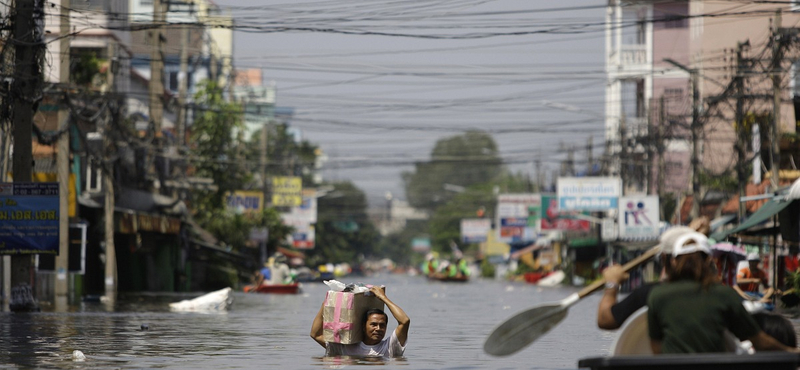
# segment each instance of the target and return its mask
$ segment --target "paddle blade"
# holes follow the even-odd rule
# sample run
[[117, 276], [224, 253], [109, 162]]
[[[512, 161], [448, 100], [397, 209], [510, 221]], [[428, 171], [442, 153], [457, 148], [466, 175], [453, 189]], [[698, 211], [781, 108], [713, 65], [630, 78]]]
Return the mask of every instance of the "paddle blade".
[[499, 356], [506, 356], [514, 353], [529, 345], [550, 330], [567, 316], [567, 307], [561, 304], [545, 304], [521, 312], [510, 318], [498, 326], [494, 330], [486, 340], [484, 344], [484, 351], [490, 355]]

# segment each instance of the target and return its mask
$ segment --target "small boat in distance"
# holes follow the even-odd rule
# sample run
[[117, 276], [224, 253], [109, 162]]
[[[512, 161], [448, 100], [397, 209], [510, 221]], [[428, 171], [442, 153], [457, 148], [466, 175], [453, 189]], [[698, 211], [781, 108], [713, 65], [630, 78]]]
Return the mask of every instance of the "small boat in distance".
[[450, 277], [451, 276], [430, 275], [426, 277], [430, 280], [445, 282], [457, 282], [461, 283], [468, 282], [470, 278], [466, 275], [461, 275]]
[[252, 285], [248, 285], [244, 287], [244, 292], [246, 293], [257, 292], [255, 293], [276, 294], [295, 294], [299, 293], [300, 287], [300, 283], [293, 283], [291, 284], [262, 284], [256, 288]]

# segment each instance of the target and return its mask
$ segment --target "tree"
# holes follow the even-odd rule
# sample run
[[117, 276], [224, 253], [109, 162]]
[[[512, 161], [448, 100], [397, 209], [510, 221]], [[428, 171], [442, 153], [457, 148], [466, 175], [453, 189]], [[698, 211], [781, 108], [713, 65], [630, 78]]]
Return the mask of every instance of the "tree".
[[374, 247], [378, 243], [379, 235], [367, 215], [367, 203], [365, 193], [349, 182], [330, 183], [335, 189], [318, 200], [318, 218], [315, 231], [317, 247], [308, 253], [308, 264], [312, 266], [325, 263], [339, 263], [344, 262], [353, 264], [365, 257], [372, 256]]
[[208, 80], [201, 83], [194, 98], [197, 109], [191, 135], [191, 157], [196, 176], [207, 177], [212, 179], [217, 188], [215, 191], [202, 191], [193, 193], [193, 205], [196, 211], [211, 213], [224, 207], [224, 200], [227, 193], [238, 189], [241, 185], [249, 181], [249, 175], [242, 161], [235, 160], [238, 147], [238, 143], [234, 136], [235, 130], [242, 129], [242, 110], [240, 105], [226, 101], [223, 96], [222, 88], [212, 81]]
[[[294, 135], [290, 133], [286, 124], [278, 124], [272, 129], [268, 128], [267, 155], [269, 162], [266, 169], [269, 174], [288, 176], [301, 176], [304, 185], [313, 183], [313, 169], [320, 151], [318, 146], [306, 140], [296, 141]], [[262, 130], [256, 130], [247, 142], [245, 155], [247, 163], [259, 164], [262, 144], [261, 140]], [[254, 172], [261, 172], [257, 165], [252, 165], [248, 168]]]
[[406, 172], [402, 174], [405, 187], [406, 195], [411, 205], [417, 208], [432, 211], [454, 197], [456, 193], [450, 189], [458, 189], [476, 184], [489, 182], [495, 179], [504, 171], [501, 159], [498, 155], [497, 145], [489, 134], [477, 131], [471, 131], [464, 134], [442, 139], [437, 142], [431, 154], [431, 160], [427, 162], [417, 163], [414, 172]]

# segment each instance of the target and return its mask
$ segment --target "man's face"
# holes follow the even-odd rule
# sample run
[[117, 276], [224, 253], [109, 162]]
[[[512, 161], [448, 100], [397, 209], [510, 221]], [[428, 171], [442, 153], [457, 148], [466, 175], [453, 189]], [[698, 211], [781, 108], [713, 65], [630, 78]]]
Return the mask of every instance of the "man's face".
[[759, 261], [755, 260], [757, 261], [747, 261], [749, 262], [749, 266], [751, 270], [753, 269], [757, 269], [758, 267]]
[[363, 342], [368, 345], [373, 345], [379, 343], [384, 337], [386, 331], [387, 325], [387, 321], [385, 316], [380, 314], [371, 314], [367, 319], [365, 330], [365, 334]]

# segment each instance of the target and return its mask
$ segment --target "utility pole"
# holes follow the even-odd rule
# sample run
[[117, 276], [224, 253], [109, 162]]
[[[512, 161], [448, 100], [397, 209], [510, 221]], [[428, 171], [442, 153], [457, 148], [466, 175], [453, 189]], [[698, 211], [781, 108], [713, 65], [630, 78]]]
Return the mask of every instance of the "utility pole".
[[780, 27], [781, 29], [781, 9], [777, 9], [773, 31], [772, 50], [773, 54], [772, 67], [773, 97], [773, 126], [771, 132], [772, 166], [772, 181], [773, 189], [777, 190], [780, 185], [779, 179], [780, 159], [780, 144], [779, 146], [780, 134], [781, 106], [781, 82], [782, 78], [781, 67], [782, 57]]
[[699, 168], [700, 164], [699, 153], [700, 129], [699, 114], [699, 97], [697, 71], [692, 68], [690, 74], [692, 97], [692, 119], [691, 126], [692, 148], [691, 162], [692, 168], [692, 206], [690, 216], [693, 220], [699, 217], [700, 205], [700, 189]]
[[[746, 149], [746, 131], [744, 125], [744, 114], [743, 110], [744, 94], [744, 82], [743, 77], [746, 73], [742, 57], [744, 43], [738, 43], [736, 54], [736, 74], [735, 78], [736, 94], [736, 105], [735, 116], [737, 139], [737, 174], [739, 190], [739, 200], [743, 199], [746, 195], [747, 177], [745, 173]], [[739, 221], [743, 220], [746, 215], [746, 202], [739, 201], [738, 218]]]
[[699, 217], [700, 205], [701, 200], [699, 171], [700, 163], [699, 145], [702, 126], [699, 117], [699, 112], [700, 108], [699, 104], [700, 100], [698, 88], [698, 71], [683, 65], [671, 59], [667, 58], [663, 60], [689, 73], [690, 79], [692, 98], [692, 117], [690, 129], [691, 133], [692, 145], [691, 161], [692, 171], [691, 181], [692, 185], [692, 207], [690, 213], [692, 219]]
[[[116, 252], [114, 238], [114, 217], [115, 199], [114, 176], [114, 169], [113, 162], [110, 160], [113, 143], [111, 137], [111, 121], [117, 117], [106, 116], [102, 128], [103, 146], [104, 150], [102, 163], [102, 167], [104, 171], [103, 182], [103, 187], [105, 196], [104, 201], [104, 218], [105, 252], [106, 259], [105, 264], [105, 294], [111, 303], [115, 301], [118, 276], [116, 257]], [[117, 53], [116, 45], [109, 43], [108, 48], [109, 66], [108, 83], [111, 99], [116, 99], [114, 58]]]
[[162, 3], [162, 0], [153, 0], [153, 20], [151, 57], [151, 72], [149, 88], [149, 108], [151, 123], [153, 126], [156, 149], [155, 147], [156, 155], [160, 155], [162, 147], [162, 139], [163, 101], [164, 86], [163, 88], [163, 64], [162, 41], [164, 37], [162, 33], [162, 27], [165, 22], [165, 15]]
[[187, 45], [189, 41], [188, 38], [188, 25], [183, 25], [181, 29], [181, 41], [180, 64], [179, 92], [178, 99], [177, 125], [178, 145], [183, 146], [186, 142], [185, 132], [186, 124], [186, 104], [187, 96], [188, 74], [188, 54]]
[[[69, 291], [68, 274], [69, 239], [69, 206], [68, 202], [69, 192], [69, 143], [70, 139], [69, 128], [70, 112], [64, 107], [60, 107], [57, 118], [57, 122], [64, 127], [64, 131], [60, 134], [57, 144], [57, 177], [59, 185], [59, 253], [55, 259], [55, 268], [56, 272], [54, 285], [55, 305], [58, 311], [67, 308]], [[70, 78], [70, 40], [68, 36], [70, 28], [70, 0], [61, 0], [60, 4], [59, 31], [59, 85], [64, 86], [69, 86]]]
[[[43, 21], [43, 1], [15, 1], [14, 6], [14, 13], [12, 30], [13, 38], [8, 44], [15, 46], [14, 75], [11, 89], [13, 116], [13, 128], [14, 150], [12, 166], [14, 182], [32, 182], [32, 132], [33, 118], [41, 90], [42, 76], [41, 71], [42, 63], [38, 56], [45, 45], [42, 39], [43, 29], [39, 28]], [[39, 307], [34, 298], [35, 276], [33, 269], [33, 257], [29, 255], [11, 255], [12, 270], [10, 277], [12, 287], [9, 304], [10, 311], [23, 312], [38, 311]]]
[[665, 170], [666, 169], [664, 155], [664, 139], [665, 127], [667, 123], [665, 107], [665, 99], [664, 95], [661, 95], [659, 104], [660, 106], [660, 123], [657, 131], [656, 146], [658, 153], [658, 168], [657, 191], [661, 207], [660, 212], [661, 220], [666, 220], [666, 216], [664, 210], [664, 204]]
[[618, 160], [620, 164], [619, 170], [619, 174], [622, 184], [622, 190], [624, 194], [626, 187], [628, 184], [628, 172], [626, 166], [627, 166], [628, 158], [626, 140], [626, 133], [627, 129], [626, 124], [626, 117], [624, 113], [620, 119], [619, 129], [620, 151]]

